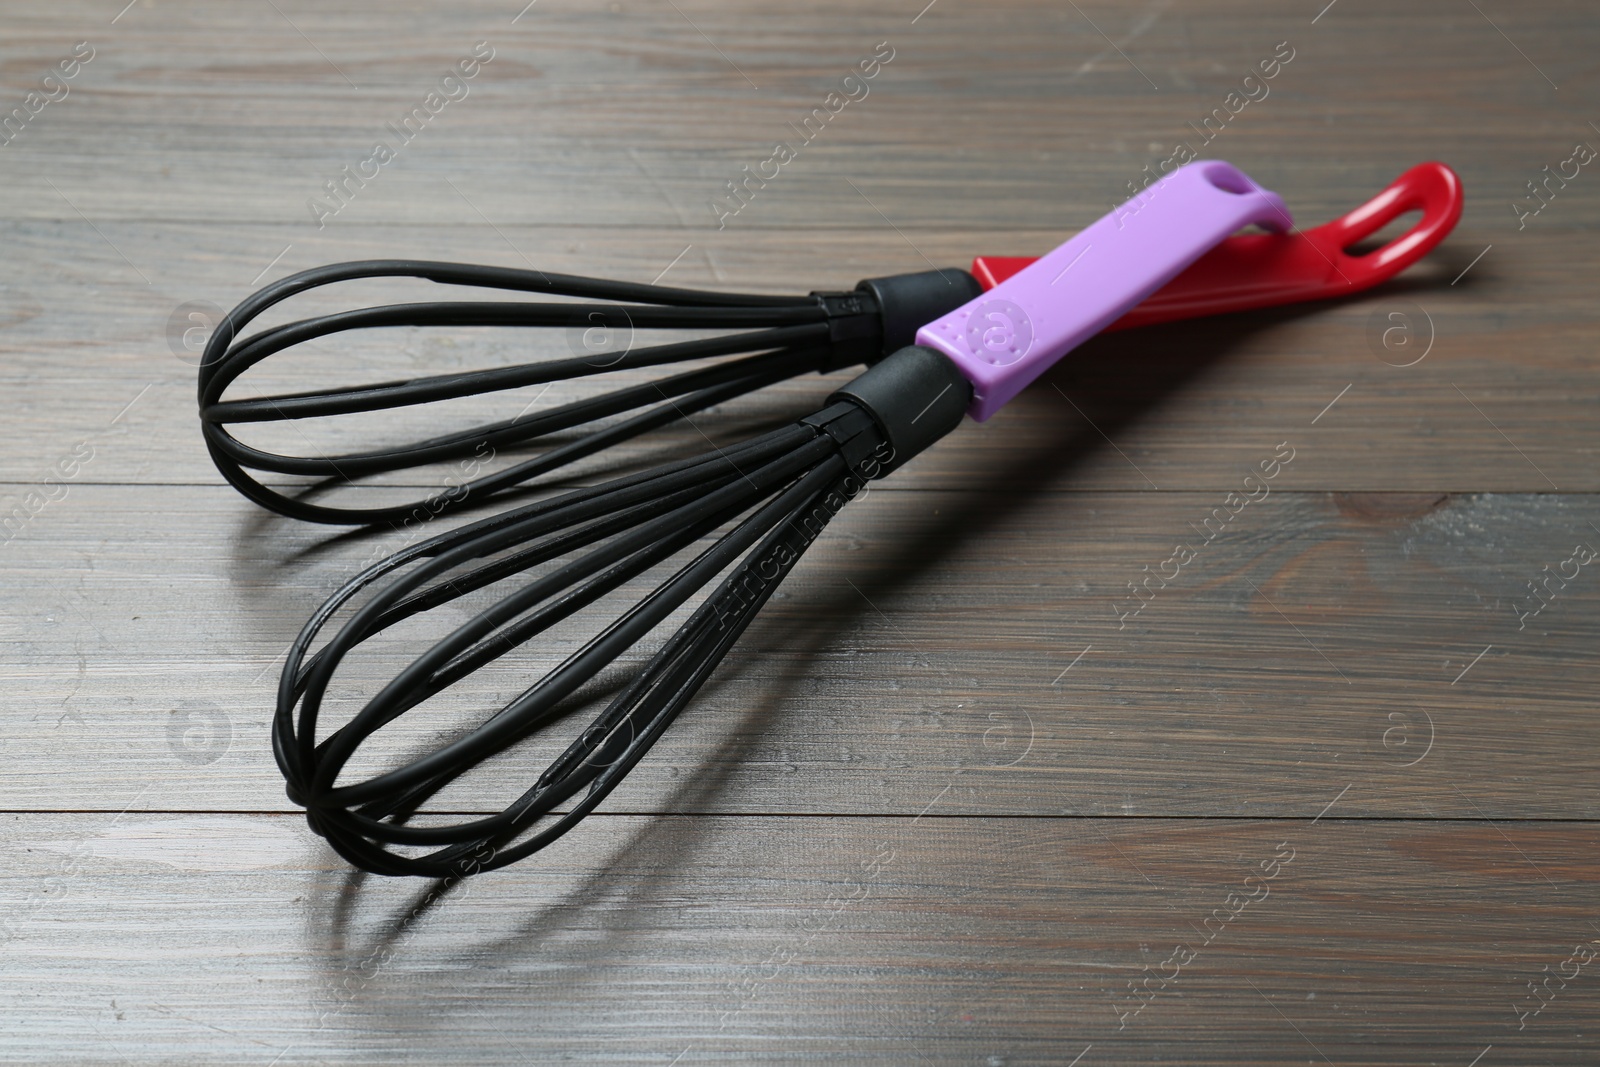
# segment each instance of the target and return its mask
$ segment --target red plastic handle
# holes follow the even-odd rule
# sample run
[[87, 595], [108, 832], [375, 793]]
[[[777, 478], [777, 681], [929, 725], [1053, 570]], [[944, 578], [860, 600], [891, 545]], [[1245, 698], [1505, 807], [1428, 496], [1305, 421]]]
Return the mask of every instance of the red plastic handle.
[[[1461, 215], [1463, 196], [1460, 178], [1442, 162], [1427, 162], [1409, 169], [1378, 195], [1342, 217], [1309, 230], [1282, 234], [1249, 234], [1228, 238], [1106, 329], [1113, 330], [1351, 294], [1378, 284], [1419, 261], [1451, 231]], [[987, 291], [1035, 261], [1032, 257], [980, 257], [974, 260], [972, 272]], [[1409, 230], [1376, 250], [1357, 256], [1346, 250], [1401, 215], [1419, 209], [1424, 216]]]

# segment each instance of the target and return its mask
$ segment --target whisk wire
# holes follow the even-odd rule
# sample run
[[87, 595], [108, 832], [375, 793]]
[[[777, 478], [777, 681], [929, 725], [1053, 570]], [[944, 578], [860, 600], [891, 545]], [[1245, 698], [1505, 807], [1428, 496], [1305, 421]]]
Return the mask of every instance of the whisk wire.
[[[372, 260], [318, 268], [282, 279], [247, 298], [225, 318], [209, 340], [200, 365], [198, 398], [204, 439], [213, 461], [226, 480], [252, 501], [286, 516], [320, 523], [360, 525], [422, 521], [521, 486], [694, 413], [806, 372], [825, 372], [880, 357], [910, 340], [908, 331], [937, 309], [956, 308], [978, 290], [977, 281], [961, 271], [937, 271], [864, 280], [856, 290], [803, 296], [725, 293], [622, 282], [526, 270], [411, 260]], [[252, 368], [287, 349], [339, 334], [370, 329], [461, 327], [567, 328], [580, 334], [595, 324], [625, 330], [630, 342], [620, 350], [374, 383], [226, 398], [225, 393]], [[484, 394], [703, 360], [720, 360], [651, 381], [631, 383], [551, 407], [395, 445], [295, 455], [239, 440], [235, 427], [357, 415], [446, 402]], [[346, 281], [395, 277], [566, 298], [563, 302], [486, 300], [408, 302], [353, 309], [279, 324], [243, 338], [244, 329], [267, 310], [308, 290]], [[458, 461], [464, 470], [421, 498], [377, 505], [317, 499], [375, 476]], [[714, 336], [631, 347], [633, 329], [712, 331]], [[263, 478], [274, 475], [320, 479], [308, 485], [273, 486]], [[590, 423], [595, 427], [570, 441], [560, 437]]]
[[[835, 355], [830, 345], [829, 310], [818, 298], [719, 294], [545, 274], [443, 264], [374, 261], [306, 272], [268, 287], [233, 311], [210, 341], [201, 366], [199, 394], [203, 430], [212, 458], [227, 479], [252, 499], [281, 512], [310, 521], [367, 523], [398, 520], [420, 509], [425, 518], [573, 462], [672, 420], [682, 407], [655, 411], [651, 417], [553, 456], [548, 453], [501, 476], [472, 479], [418, 501], [382, 507], [334, 507], [309, 502], [269, 486], [247, 471], [323, 478], [345, 485], [370, 475], [453, 460], [520, 445], [665, 398], [718, 388], [717, 393], [696, 399], [707, 405], [808, 370], [823, 369]], [[342, 331], [401, 326], [569, 326], [593, 321], [592, 315], [642, 328], [757, 329], [753, 332], [652, 346], [598, 359], [588, 356], [353, 387], [223, 401], [223, 392], [251, 367], [288, 348]], [[285, 455], [241, 442], [229, 428], [238, 423], [276, 422], [390, 409], [625, 370], [753, 351], [758, 355], [565, 404], [533, 418], [504, 420], [396, 447], [308, 457]], [[451, 284], [481, 285], [556, 295], [635, 301], [625, 304], [491, 302], [410, 303], [360, 309], [291, 322], [231, 344], [248, 322], [286, 298], [334, 281], [410, 275]]]
[[[812, 420], [783, 428], [738, 448], [523, 508], [438, 537], [410, 551], [404, 561], [370, 568], [333, 598], [343, 605], [365, 586], [409, 563], [417, 564], [370, 597], [313, 657], [305, 653], [338, 607], [314, 615], [291, 652], [274, 729], [276, 750], [294, 798], [306, 805], [312, 823], [348, 860], [384, 874], [457, 874], [464, 857], [475, 855], [474, 870], [510, 864], [561, 836], [609, 793], [673, 720], [800, 556], [790, 551], [774, 564], [773, 546], [803, 536], [790, 528], [804, 515], [803, 546], [832, 515], [817, 502], [840, 491], [851, 470], [846, 458], [882, 443], [881, 433], [864, 410], [842, 411], [849, 429]], [[406, 764], [354, 784], [336, 782], [359, 745], [404, 713], [730, 523], [734, 525], [518, 696], [448, 743]], [[419, 806], [466, 771], [567, 712], [565, 702], [729, 568], [727, 578], [695, 608], [600, 715], [572, 741], [530, 788], [498, 814], [437, 826], [409, 825]], [[320, 744], [314, 741], [322, 699], [340, 661], [358, 645], [405, 618], [582, 550], [582, 554], [513, 590], [424, 651]], [[392, 846], [435, 848], [421, 857], [396, 853]], [[569, 801], [571, 808], [531, 834], [530, 829]]]

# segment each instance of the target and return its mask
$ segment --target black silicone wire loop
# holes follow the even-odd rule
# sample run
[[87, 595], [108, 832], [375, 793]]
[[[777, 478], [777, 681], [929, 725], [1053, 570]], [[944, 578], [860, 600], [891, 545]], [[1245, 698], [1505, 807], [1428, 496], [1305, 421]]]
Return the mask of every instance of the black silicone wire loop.
[[[273, 732], [274, 750], [292, 799], [306, 807], [310, 823], [349, 863], [379, 874], [446, 877], [518, 862], [568, 831], [611, 792], [688, 703], [822, 528], [874, 470], [849, 466], [843, 455], [887, 457], [885, 439], [868, 411], [848, 401], [750, 442], [508, 511], [428, 539], [366, 569], [330, 598], [307, 624], [291, 648], [281, 679]], [[363, 743], [395, 720], [489, 664], [502, 659], [624, 584], [665, 568], [651, 591], [518, 695], [430, 752], [364, 780], [343, 782], [349, 760]], [[469, 770], [571, 712], [570, 698], [627, 651], [651, 640], [668, 618], [717, 582], [604, 709], [524, 792], [495, 814], [421, 827], [410, 823], [421, 805]], [[327, 691], [347, 655], [405, 620], [499, 583], [511, 586], [499, 599], [426, 649], [335, 728], [317, 737]], [[325, 641], [320, 637], [338, 616], [343, 619]]]
[[[955, 427], [971, 388], [943, 356], [914, 348], [886, 348], [937, 307], [957, 307], [978, 284], [961, 271], [867, 279], [855, 292], [794, 297], [715, 293], [457, 264], [386, 260], [335, 265], [294, 275], [253, 294], [228, 315], [209, 341], [200, 366], [198, 399], [206, 445], [220, 472], [248, 498], [287, 516], [331, 524], [419, 521], [518, 486], [676, 419], [804, 372], [875, 362], [819, 412], [753, 440], [505, 511], [410, 545], [358, 573], [316, 611], [291, 646], [279, 685], [271, 739], [290, 799], [305, 807], [310, 825], [352, 864], [379, 874], [451, 877], [512, 864], [561, 837], [606, 797], [686, 706], [835, 513], [863, 486]], [[727, 335], [629, 350], [602, 364], [580, 358], [241, 399], [223, 395], [250, 368], [291, 346], [350, 330], [412, 326], [551, 327], [593, 314], [624, 315], [638, 327], [731, 330]], [[717, 359], [543, 411], [391, 446], [332, 455], [290, 456], [247, 445], [232, 434], [233, 425], [376, 412], [587, 376]], [[363, 779], [350, 761], [380, 731], [481, 671], [571, 620], [638, 580], [654, 587], [532, 684], [429, 751]], [[644, 646], [649, 658], [528, 788], [495, 813], [471, 818], [435, 816], [413, 825], [423, 805], [465, 774], [575, 711], [618, 658]], [[272, 306], [316, 286], [374, 277], [401, 277], [605, 302], [438, 301], [374, 307], [294, 321], [242, 338], [242, 330]], [[497, 599], [416, 656], [352, 712], [329, 691], [349, 656], [372, 641], [392, 648], [397, 626], [475, 594]], [[316, 503], [309, 495], [378, 475], [479, 454], [482, 449], [535, 451], [489, 473], [411, 502], [372, 507]], [[284, 491], [259, 477], [272, 474], [320, 478], [321, 484]], [[334, 728], [320, 731], [326, 703]]]
[[[838, 336], [870, 339], [882, 334], [877, 304], [867, 293], [836, 297], [725, 293], [612, 281], [526, 270], [411, 260], [374, 260], [332, 265], [289, 276], [253, 294], [227, 315], [208, 341], [199, 370], [198, 399], [206, 448], [223, 477], [248, 498], [280, 514], [313, 522], [356, 525], [424, 520], [526, 483], [680, 418], [795, 375], [860, 361], [864, 345], [841, 345]], [[642, 347], [603, 360], [581, 357], [357, 386], [234, 399], [223, 395], [252, 366], [294, 345], [352, 330], [403, 327], [563, 327], [592, 315], [623, 317], [637, 328], [738, 331], [721, 336]], [[721, 357], [731, 359], [554, 407], [531, 417], [499, 421], [396, 446], [329, 455], [291, 456], [252, 446], [234, 436], [233, 426], [378, 411], [627, 370]], [[348, 280], [407, 276], [440, 283], [563, 297], [592, 302], [450, 301], [408, 303], [366, 308], [294, 321], [243, 337], [244, 329], [267, 309], [308, 290]], [[377, 474], [541, 445], [543, 449], [503, 467], [401, 503], [372, 506], [319, 503], [310, 498]], [[313, 485], [279, 488], [262, 479], [273, 474], [322, 479]], [[578, 435], [552, 443], [550, 437], [570, 431]], [[864, 320], [860, 326], [841, 326], [852, 318]]]

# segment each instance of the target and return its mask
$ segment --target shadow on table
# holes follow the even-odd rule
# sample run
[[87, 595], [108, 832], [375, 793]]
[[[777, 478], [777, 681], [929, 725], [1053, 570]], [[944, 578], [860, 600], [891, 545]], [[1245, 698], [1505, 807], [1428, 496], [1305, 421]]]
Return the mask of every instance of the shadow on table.
[[[810, 592], [780, 620], [757, 618], [742, 642], [783, 647], [783, 660], [743, 657], [720, 668], [697, 700], [714, 698], [716, 691], [756, 670], [770, 672], [775, 661], [797, 665], [758, 687], [759, 701], [726, 726], [723, 739], [663, 807], [674, 814], [712, 811], [753, 736], [762, 733], [805, 675], [805, 668], [861, 616], [875, 611], [858, 587], [871, 588], [874, 599], [886, 600], [969, 543], [1007, 526], [1030, 499], [1029, 493], [996, 493], [976, 489], [943, 493], [939, 517], [912, 541], [890, 545], [896, 564], [886, 568], [870, 552], [851, 561], [821, 596]], [[1129, 423], [1159, 407], [1240, 343], [1242, 337], [1304, 314], [1297, 308], [1193, 323], [1183, 323], [1098, 338], [1079, 351], [1069, 368], [1056, 368], [1045, 380], [1069, 381], [1081, 415], [1048, 422], [1049, 434], [1009, 449], [1001, 479], [1039, 478], [1057, 485], [1070, 480], [1072, 468], [1107, 447]], [[584, 951], [591, 962], [613, 959], [634, 928], [628, 918], [638, 904], [659, 899], [664, 882], [693, 869], [711, 819], [654, 818], [613, 847], [610, 859], [528, 912], [510, 916], [511, 927], [500, 932], [475, 926], [456, 950], [476, 970], [492, 975], [492, 962], [534, 956], [564, 933], [582, 930]], [[316, 890], [324, 897], [311, 908], [312, 944], [320, 944], [329, 988], [349, 988], [349, 975], [402, 956], [413, 935], [443, 914], [472, 884], [448, 878], [422, 886], [358, 932], [357, 913], [364, 898], [377, 897], [372, 876], [349, 870], [329, 851], [330, 870]], [[545, 863], [559, 871], [570, 837], [512, 870]], [[449, 981], [458, 994], [462, 971], [451, 968]], [[601, 814], [573, 834], [594, 833]]]

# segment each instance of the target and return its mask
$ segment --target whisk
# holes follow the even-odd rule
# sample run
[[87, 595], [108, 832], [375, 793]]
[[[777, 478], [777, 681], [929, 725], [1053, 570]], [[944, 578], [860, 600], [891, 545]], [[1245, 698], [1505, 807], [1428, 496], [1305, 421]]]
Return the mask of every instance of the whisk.
[[[1228, 235], [1247, 223], [1282, 231], [1290, 222], [1282, 201], [1227, 163], [1201, 160], [1172, 173], [1135, 213], [1110, 214], [1003, 283], [916, 330], [915, 343], [892, 353], [833, 394], [817, 412], [746, 443], [509, 510], [409, 547], [359, 573], [314, 614], [292, 646], [280, 683], [272, 738], [291, 799], [307, 808], [309, 823], [346, 861], [385, 875], [459, 876], [515, 863], [562, 836], [607, 796], [673, 722], [829, 521], [869, 481], [894, 470], [959, 425], [964, 412], [983, 420], [1073, 347], [1110, 323]], [[648, 593], [614, 618], [594, 620], [597, 632], [535, 683], [425, 754], [359, 781], [340, 781], [358, 747], [406, 713], [657, 568], [667, 572]], [[575, 698], [605, 667], [662, 633], [648, 659], [530, 787], [494, 815], [418, 825], [411, 822], [425, 801], [478, 765], [574, 711]], [[504, 595], [419, 654], [320, 742], [319, 721], [336, 673], [349, 654], [403, 622], [503, 581]], [[313, 652], [323, 630], [362, 593], [369, 593]], [[667, 632], [680, 609], [688, 616]]]
[[[198, 374], [202, 430], [214, 464], [229, 482], [254, 502], [289, 517], [329, 524], [376, 524], [431, 517], [517, 486], [710, 406], [808, 371], [826, 372], [880, 357], [909, 342], [916, 327], [966, 302], [982, 290], [969, 273], [954, 268], [868, 279], [854, 291], [797, 296], [719, 293], [505, 268], [425, 261], [379, 260], [330, 265], [289, 276], [253, 294], [227, 315], [208, 341]], [[720, 336], [489, 369], [226, 401], [221, 396], [245, 371], [285, 349], [342, 331], [402, 327], [566, 327], [583, 335], [621, 329], [732, 330]], [[434, 403], [490, 392], [715, 358], [717, 362], [556, 406], [528, 417], [505, 419], [396, 445], [334, 455], [292, 456], [245, 444], [231, 432], [235, 425], [347, 415]], [[318, 491], [351, 485], [371, 476], [534, 445], [595, 422], [601, 425], [511, 465], [407, 502], [377, 506], [326, 505], [268, 486], [250, 471], [319, 478]], [[439, 301], [371, 307], [294, 321], [239, 340], [239, 332], [266, 309], [305, 291], [347, 280], [412, 277], [447, 285], [576, 298], [584, 302]]]
[[[971, 273], [953, 268], [865, 279], [854, 290], [796, 295], [731, 294], [619, 282], [526, 270], [411, 260], [377, 260], [329, 265], [289, 276], [246, 298], [217, 326], [205, 349], [199, 375], [199, 403], [204, 439], [218, 471], [246, 497], [280, 514], [314, 522], [352, 525], [415, 522], [566, 472], [572, 464], [715, 405], [809, 371], [824, 373], [878, 360], [910, 343], [917, 328], [964, 304], [1032, 260], [979, 256]], [[1412, 168], [1376, 197], [1335, 222], [1293, 236], [1249, 235], [1230, 238], [1106, 328], [1115, 329], [1357, 292], [1407, 267], [1441, 240], [1460, 214], [1460, 184], [1443, 164], [1431, 163]], [[354, 386], [224, 399], [240, 377], [272, 356], [319, 339], [364, 329], [467, 327], [566, 328], [582, 353], [569, 358]], [[412, 407], [569, 380], [659, 369], [659, 375], [541, 411], [403, 442], [334, 454], [291, 455], [241, 441], [233, 431], [244, 424], [287, 423]], [[292, 297], [336, 283], [399, 276], [441, 284], [570, 298], [566, 301], [433, 301], [368, 307], [303, 319], [242, 337], [242, 331], [261, 314]], [[315, 498], [393, 472], [456, 461], [475, 473], [489, 452], [518, 457], [481, 476], [456, 479], [420, 498], [378, 506], [315, 502]], [[1418, 226], [1376, 253], [1354, 258], [1343, 250], [1407, 210], [1426, 212]], [[728, 331], [720, 336], [611, 351], [604, 340], [638, 329]], [[273, 475], [319, 479], [312, 487], [278, 488], [261, 479]], [[1118, 210], [1127, 218], [1165, 188], [1157, 184]]]

